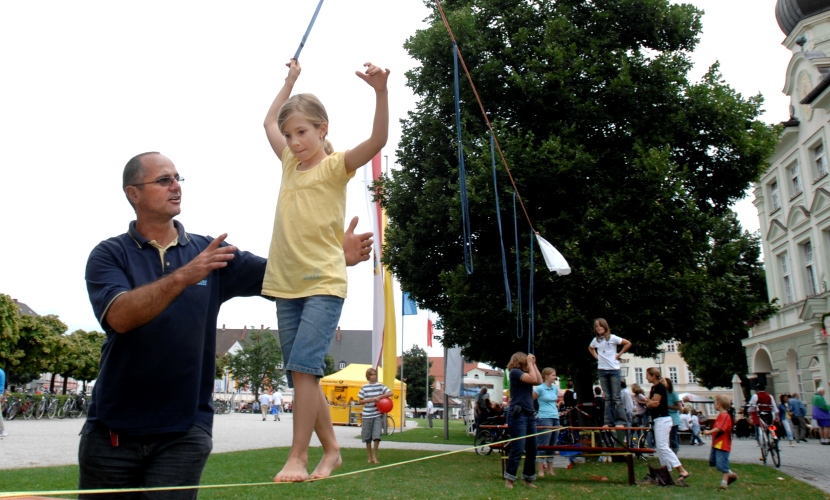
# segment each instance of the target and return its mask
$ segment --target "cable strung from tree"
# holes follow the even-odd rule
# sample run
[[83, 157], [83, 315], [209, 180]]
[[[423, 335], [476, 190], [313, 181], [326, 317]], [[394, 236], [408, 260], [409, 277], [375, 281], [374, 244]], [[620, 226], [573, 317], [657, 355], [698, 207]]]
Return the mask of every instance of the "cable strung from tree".
[[462, 221], [464, 256], [464, 263], [466, 271], [468, 275], [473, 273], [472, 250], [470, 219], [469, 210], [463, 149], [461, 120], [460, 109], [460, 94], [458, 72], [458, 53], [455, 40], [453, 41], [454, 77], [454, 88], [457, 132], [458, 138], [459, 187], [460, 191]]
[[506, 260], [506, 256], [504, 246], [503, 234], [497, 183], [496, 168], [494, 145], [494, 137], [491, 132], [490, 139], [491, 160], [494, 186], [495, 204], [500, 240], [500, 244], [502, 263], [502, 267], [506, 294], [507, 308], [508, 312], [512, 312], [512, 301], [511, 292], [509, 286], [508, 274]]

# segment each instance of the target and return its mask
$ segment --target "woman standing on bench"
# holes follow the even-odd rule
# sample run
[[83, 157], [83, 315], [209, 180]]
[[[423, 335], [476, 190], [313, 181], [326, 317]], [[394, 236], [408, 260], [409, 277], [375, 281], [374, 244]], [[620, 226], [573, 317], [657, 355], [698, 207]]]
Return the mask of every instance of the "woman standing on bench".
[[676, 468], [680, 474], [679, 481], [685, 481], [690, 475], [683, 467], [677, 456], [669, 446], [669, 437], [672, 425], [672, 420], [668, 413], [667, 392], [660, 370], [655, 367], [649, 367], [646, 373], [647, 381], [652, 384], [651, 390], [647, 406], [653, 421], [657, 453], [661, 465], [667, 466], [669, 470]]
[[[517, 352], [511, 358], [507, 368], [509, 373], [510, 391], [510, 408], [507, 416], [508, 434], [513, 438], [536, 434], [536, 413], [533, 402], [533, 387], [544, 382], [536, 364], [535, 355]], [[523, 454], [525, 454], [525, 460], [522, 474], [522, 478], [528, 487], [536, 488], [534, 482], [536, 478], [536, 436], [524, 439], [518, 439], [511, 444], [509, 457], [506, 464], [504, 475], [506, 488], [512, 489], [517, 477], [519, 463]]]

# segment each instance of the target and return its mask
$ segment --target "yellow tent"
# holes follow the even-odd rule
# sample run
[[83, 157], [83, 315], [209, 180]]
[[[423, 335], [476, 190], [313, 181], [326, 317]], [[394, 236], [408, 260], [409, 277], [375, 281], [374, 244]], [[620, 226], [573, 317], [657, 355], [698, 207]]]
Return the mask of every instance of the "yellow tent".
[[[365, 376], [366, 371], [372, 365], [352, 363], [342, 370], [322, 378], [320, 382], [323, 391], [330, 405], [333, 424], [357, 425], [360, 421], [358, 417], [362, 410], [362, 406], [357, 405], [359, 391], [362, 386], [368, 383]], [[393, 410], [390, 412], [396, 420], [400, 420], [401, 408], [401, 403], [406, 401], [406, 385], [395, 379], [393, 387], [383, 381], [383, 370], [378, 370], [378, 382], [390, 387], [393, 392]]]

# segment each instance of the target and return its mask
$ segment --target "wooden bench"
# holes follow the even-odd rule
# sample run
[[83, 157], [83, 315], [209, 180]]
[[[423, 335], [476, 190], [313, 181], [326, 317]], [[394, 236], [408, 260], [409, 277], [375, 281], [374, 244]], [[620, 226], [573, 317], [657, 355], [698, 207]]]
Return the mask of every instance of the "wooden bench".
[[[561, 427], [537, 426], [537, 430], [563, 430], [568, 429], [581, 432], [585, 431], [590, 433], [591, 446], [577, 445], [546, 445], [537, 447], [537, 451], [562, 451], [577, 452], [582, 456], [590, 457], [599, 456], [621, 456], [625, 458], [628, 471], [628, 482], [630, 486], [636, 484], [634, 466], [634, 457], [640, 457], [644, 454], [654, 454], [657, 450], [650, 448], [606, 447], [596, 445], [596, 433], [603, 431], [633, 431], [646, 430], [650, 428], [643, 427], [608, 428], [602, 427]], [[507, 456], [504, 449], [504, 444], [491, 444], [491, 448], [499, 451], [501, 455], [501, 461], [502, 476], [504, 475]], [[498, 430], [506, 430], [508, 425], [483, 425], [480, 427]]]

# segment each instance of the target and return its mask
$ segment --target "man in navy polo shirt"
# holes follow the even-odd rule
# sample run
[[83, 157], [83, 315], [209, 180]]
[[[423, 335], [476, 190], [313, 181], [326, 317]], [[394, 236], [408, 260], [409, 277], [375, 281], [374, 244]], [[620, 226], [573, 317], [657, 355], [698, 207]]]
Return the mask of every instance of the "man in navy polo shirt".
[[[103, 241], [91, 252], [86, 269], [87, 287], [93, 309], [107, 335], [101, 354], [100, 367], [79, 449], [80, 489], [138, 488], [198, 485], [205, 464], [212, 447], [211, 433], [213, 420], [212, 395], [215, 373], [216, 320], [221, 304], [232, 297], [260, 295], [266, 260], [225, 243], [226, 233], [214, 238], [187, 233], [181, 223], [173, 219], [181, 212], [181, 179], [172, 161], [158, 153], [144, 153], [128, 161], [123, 174], [123, 191], [137, 214], [127, 233]], [[344, 253], [349, 266], [368, 259], [371, 246], [371, 233], [354, 235], [355, 218], [344, 236]], [[153, 493], [157, 498], [196, 498], [196, 489]], [[162, 388], [150, 397], [138, 397], [148, 388]], [[108, 495], [81, 495], [100, 500]]]

